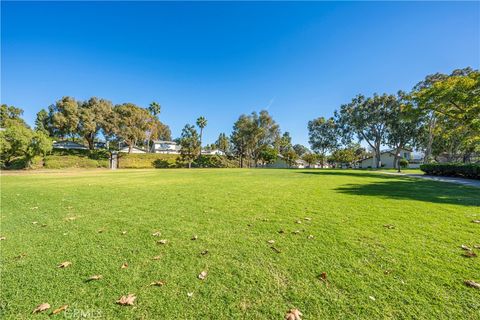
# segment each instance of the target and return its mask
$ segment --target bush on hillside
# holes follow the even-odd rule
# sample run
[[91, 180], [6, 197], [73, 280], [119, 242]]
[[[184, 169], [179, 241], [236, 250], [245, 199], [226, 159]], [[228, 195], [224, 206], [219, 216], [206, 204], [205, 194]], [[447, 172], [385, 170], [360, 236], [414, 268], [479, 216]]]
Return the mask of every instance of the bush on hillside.
[[109, 168], [109, 159], [93, 159], [87, 156], [71, 155], [49, 155], [44, 158], [44, 168], [49, 169], [56, 169], [79, 168]]
[[431, 163], [429, 164], [422, 164], [420, 167], [421, 170], [427, 174], [431, 175], [446, 176], [455, 176], [476, 179], [480, 179], [480, 163], [472, 164], [450, 163]]

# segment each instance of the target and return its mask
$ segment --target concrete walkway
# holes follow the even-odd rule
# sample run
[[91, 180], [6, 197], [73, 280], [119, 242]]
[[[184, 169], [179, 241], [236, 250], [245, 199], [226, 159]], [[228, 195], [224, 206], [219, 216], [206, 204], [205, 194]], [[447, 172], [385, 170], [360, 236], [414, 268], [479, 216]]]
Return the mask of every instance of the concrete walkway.
[[454, 177], [433, 176], [418, 174], [412, 174], [393, 172], [382, 172], [380, 173], [392, 175], [397, 175], [410, 177], [437, 181], [442, 182], [446, 182], [459, 184], [469, 186], [480, 188], [480, 180], [469, 179]]

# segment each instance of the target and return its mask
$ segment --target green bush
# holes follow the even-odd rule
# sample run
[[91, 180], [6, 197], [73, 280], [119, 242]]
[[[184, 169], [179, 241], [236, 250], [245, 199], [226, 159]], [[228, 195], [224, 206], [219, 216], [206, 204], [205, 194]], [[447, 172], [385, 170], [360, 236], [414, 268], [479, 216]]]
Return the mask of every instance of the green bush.
[[399, 160], [399, 164], [401, 168], [407, 168], [409, 164], [408, 160], [404, 158], [403, 158]]
[[145, 168], [173, 168], [178, 167], [177, 160], [178, 155], [170, 154], [132, 154], [120, 153], [118, 157], [118, 164], [119, 168], [132, 168], [136, 169]]
[[429, 164], [422, 164], [420, 167], [421, 170], [427, 174], [431, 175], [446, 176], [454, 176], [470, 178], [475, 179], [480, 179], [480, 163], [472, 164], [450, 163], [431, 163]]

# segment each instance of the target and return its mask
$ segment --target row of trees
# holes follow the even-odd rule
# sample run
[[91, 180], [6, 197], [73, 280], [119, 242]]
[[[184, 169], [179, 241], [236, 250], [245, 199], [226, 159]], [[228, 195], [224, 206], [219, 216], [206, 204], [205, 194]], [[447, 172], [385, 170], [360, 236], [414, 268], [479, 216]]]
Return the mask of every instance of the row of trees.
[[349, 103], [343, 105], [334, 113], [334, 117], [326, 119], [321, 117], [308, 122], [309, 141], [313, 151], [320, 155], [321, 159], [325, 159], [326, 153], [351, 155], [345, 158], [352, 159], [351, 154], [361, 154], [360, 149], [351, 146], [353, 141], [363, 141], [369, 146], [375, 157], [376, 167], [380, 165], [381, 147], [387, 146], [394, 150], [396, 167], [400, 159], [399, 151], [404, 148], [420, 149], [424, 152], [426, 163], [442, 157], [447, 161], [470, 161], [474, 154], [480, 152], [480, 71], [466, 68], [453, 71], [451, 75], [439, 74], [429, 75], [408, 93], [400, 91], [395, 95], [387, 94], [368, 96], [358, 95]]
[[64, 97], [48, 107], [48, 111], [43, 108], [36, 116], [35, 129], [44, 133], [54, 139], [83, 139], [88, 145], [89, 149], [93, 150], [95, 141], [101, 133], [109, 141], [125, 142], [129, 146], [129, 150], [138, 145], [142, 145], [149, 149], [151, 141], [157, 139], [171, 140], [171, 133], [169, 127], [161, 122], [158, 118], [162, 108], [157, 102], [152, 102], [148, 108], [142, 108], [132, 103], [119, 104], [114, 106], [109, 100], [93, 97], [86, 101], [78, 101], [71, 97]]

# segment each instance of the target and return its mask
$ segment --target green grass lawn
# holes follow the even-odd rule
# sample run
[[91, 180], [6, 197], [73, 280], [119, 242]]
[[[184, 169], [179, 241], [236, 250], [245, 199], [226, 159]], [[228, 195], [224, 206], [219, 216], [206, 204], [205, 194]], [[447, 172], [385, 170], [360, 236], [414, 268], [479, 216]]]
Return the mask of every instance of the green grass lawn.
[[[46, 318], [52, 310], [68, 303], [68, 314], [53, 317], [88, 315], [103, 319], [282, 319], [289, 308], [299, 308], [305, 319], [480, 319], [480, 290], [464, 286], [464, 280], [470, 279], [480, 283], [480, 258], [465, 258], [460, 245], [480, 245], [480, 225], [470, 221], [480, 218], [480, 190], [470, 187], [382, 174], [367, 171], [321, 170], [172, 169], [166, 170], [70, 171], [47, 173], [4, 174], [1, 179], [1, 237], [1, 282], [0, 319]], [[115, 303], [122, 295], [134, 294], [138, 297], [133, 306], [121, 306]], [[32, 316], [33, 308], [47, 301], [52, 309]], [[84, 282], [91, 275], [103, 275], [100, 281]], [[66, 260], [73, 264], [62, 270], [56, 266]], [[208, 272], [206, 280], [199, 280], [198, 275], [204, 270]], [[166, 284], [160, 287], [149, 284], [162, 279]], [[322, 271], [327, 273], [327, 282], [318, 279]], [[168, 239], [167, 244], [156, 244], [159, 239]], [[160, 238], [151, 234], [161, 231]], [[126, 261], [128, 268], [120, 268]]]

